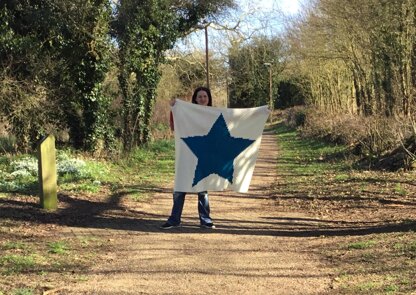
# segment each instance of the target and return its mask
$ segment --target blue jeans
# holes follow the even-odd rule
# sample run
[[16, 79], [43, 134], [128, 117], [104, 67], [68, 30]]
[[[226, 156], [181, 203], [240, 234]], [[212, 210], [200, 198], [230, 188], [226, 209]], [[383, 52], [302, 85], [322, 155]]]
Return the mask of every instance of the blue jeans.
[[[173, 204], [171, 216], [169, 217], [168, 222], [173, 225], [179, 225], [181, 222], [181, 217], [184, 204], [185, 200], [186, 192], [176, 192], [176, 190], [173, 194]], [[210, 223], [213, 223], [209, 215], [210, 214], [210, 210], [208, 194], [206, 191], [198, 193], [198, 210], [199, 214], [200, 224], [203, 225]]]

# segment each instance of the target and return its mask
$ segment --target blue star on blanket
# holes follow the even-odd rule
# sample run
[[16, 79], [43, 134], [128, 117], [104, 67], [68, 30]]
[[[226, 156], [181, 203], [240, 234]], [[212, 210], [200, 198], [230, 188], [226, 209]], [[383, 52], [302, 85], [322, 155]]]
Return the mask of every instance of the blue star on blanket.
[[198, 159], [193, 181], [192, 186], [194, 186], [201, 180], [211, 174], [216, 174], [226, 179], [231, 183], [233, 183], [234, 164], [234, 159], [256, 140], [232, 137], [222, 114], [221, 113], [206, 136], [195, 136], [183, 138], [182, 139]]

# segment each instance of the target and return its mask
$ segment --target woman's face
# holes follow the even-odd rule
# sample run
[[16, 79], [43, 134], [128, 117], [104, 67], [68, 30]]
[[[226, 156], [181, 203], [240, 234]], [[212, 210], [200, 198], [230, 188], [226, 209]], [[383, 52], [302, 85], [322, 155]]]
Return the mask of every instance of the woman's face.
[[196, 104], [207, 106], [209, 102], [209, 98], [207, 92], [203, 90], [199, 90], [201, 91], [198, 91], [195, 101], [198, 103]]

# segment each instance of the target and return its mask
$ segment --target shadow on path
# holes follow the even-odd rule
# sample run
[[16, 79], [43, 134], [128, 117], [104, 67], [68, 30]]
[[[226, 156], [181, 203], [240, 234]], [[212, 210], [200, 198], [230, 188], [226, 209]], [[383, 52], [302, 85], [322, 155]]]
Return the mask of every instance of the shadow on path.
[[[64, 194], [59, 194], [59, 209], [54, 212], [44, 211], [37, 203], [39, 199], [32, 197], [0, 198], [0, 218], [42, 225], [47, 224], [78, 228], [79, 230], [104, 229], [111, 234], [111, 230], [127, 234], [157, 232], [194, 233], [217, 233], [235, 235], [298, 237], [338, 236], [355, 235], [367, 235], [377, 233], [403, 232], [416, 229], [416, 220], [398, 221], [387, 218], [382, 221], [365, 221], [322, 219], [309, 218], [301, 214], [293, 215], [292, 213], [280, 212], [272, 207], [278, 198], [299, 203], [312, 202], [315, 198], [300, 192], [277, 189], [277, 191], [287, 191], [282, 195], [270, 193], [270, 188], [273, 184], [276, 193], [276, 165], [278, 157], [276, 153], [276, 139], [273, 132], [266, 133], [262, 141], [261, 150], [255, 172], [254, 182], [250, 190], [250, 194], [241, 194], [226, 192], [216, 192], [215, 196], [219, 198], [226, 213], [220, 217], [215, 217], [217, 229], [210, 231], [186, 224], [199, 224], [198, 218], [184, 218], [184, 226], [175, 230], [163, 231], [159, 227], [166, 219], [166, 215], [159, 214], [158, 208], [159, 204], [151, 204], [152, 208], [147, 210], [132, 201], [126, 206], [127, 196], [135, 191], [150, 191], [156, 194], [159, 201], [164, 202], [164, 206], [170, 206], [171, 202], [170, 197], [171, 191], [167, 189], [151, 187], [146, 188], [133, 185], [124, 187], [106, 198], [98, 196], [75, 196]], [[363, 198], [346, 196], [336, 190], [325, 196], [319, 196], [318, 200], [333, 203], [337, 201], [347, 202], [352, 206], [363, 207]], [[389, 199], [388, 201], [400, 205], [415, 206], [413, 202]], [[258, 211], [254, 210], [249, 206], [259, 206]]]
[[[197, 218], [186, 218], [182, 227], [167, 231], [159, 229], [160, 224], [166, 219], [165, 215], [154, 214], [124, 207], [120, 204], [124, 194], [115, 194], [110, 197], [107, 202], [101, 202], [77, 199], [66, 195], [59, 195], [59, 202], [65, 207], [54, 212], [49, 212], [42, 209], [35, 203], [16, 200], [0, 199], [0, 218], [44, 224], [51, 224], [88, 229], [102, 229], [124, 231], [128, 234], [152, 232], [193, 233], [216, 233], [238, 235], [300, 237], [339, 236], [353, 235], [357, 236], [378, 233], [405, 232], [416, 229], [416, 220], [399, 223], [394, 221], [378, 222], [355, 222], [295, 217], [261, 216], [255, 220], [215, 219], [218, 228], [214, 230], [202, 229], [196, 226], [187, 225], [187, 223], [198, 224]], [[220, 198], [235, 198], [224, 195]]]

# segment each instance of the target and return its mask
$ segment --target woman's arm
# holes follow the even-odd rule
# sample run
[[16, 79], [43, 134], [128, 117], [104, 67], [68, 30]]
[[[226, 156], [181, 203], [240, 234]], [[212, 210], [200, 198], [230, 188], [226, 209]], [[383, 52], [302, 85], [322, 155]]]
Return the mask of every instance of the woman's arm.
[[174, 129], [174, 120], [172, 111], [170, 111], [170, 118], [169, 122], [170, 124], [170, 128], [173, 133]]
[[[170, 125], [170, 128], [173, 133], [174, 129], [174, 119], [172, 111], [170, 111], [170, 117], [169, 121]], [[174, 99], [171, 99], [169, 103], [172, 108], [175, 105], [176, 101], [175, 97]]]

